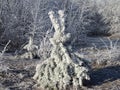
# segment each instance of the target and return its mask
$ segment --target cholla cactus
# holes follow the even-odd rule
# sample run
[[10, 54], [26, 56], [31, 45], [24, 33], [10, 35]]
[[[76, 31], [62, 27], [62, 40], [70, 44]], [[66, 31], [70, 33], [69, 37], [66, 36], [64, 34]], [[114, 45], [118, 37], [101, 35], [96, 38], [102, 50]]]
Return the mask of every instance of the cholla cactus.
[[29, 35], [29, 40], [28, 44], [23, 47], [24, 50], [25, 48], [28, 52], [33, 51], [38, 49], [38, 46], [34, 45], [33, 42], [33, 35], [31, 35], [33, 34]]
[[66, 89], [67, 86], [72, 84], [75, 87], [82, 86], [83, 84], [83, 79], [89, 80], [90, 79], [87, 73], [89, 69], [87, 64], [85, 64], [84, 60], [79, 57], [78, 55], [73, 53], [69, 51], [68, 47], [63, 44], [67, 43], [65, 42], [70, 39], [70, 34], [65, 34], [65, 23], [64, 25], [65, 20], [64, 15], [64, 11], [60, 10], [58, 11], [59, 17], [57, 17], [53, 11], [50, 11], [49, 14], [50, 19], [54, 27], [55, 31], [53, 38], [50, 39], [51, 44], [52, 42], [53, 48], [51, 54], [51, 56], [46, 60], [36, 66], [36, 72], [33, 78], [36, 80], [37, 80], [39, 86], [43, 88], [54, 89], [61, 90]]
[[21, 54], [21, 58], [28, 58], [33, 59], [33, 57], [37, 55], [38, 46], [33, 44], [33, 35], [34, 37], [33, 33], [30, 33], [29, 37], [29, 41], [28, 44], [23, 47], [23, 49], [27, 50], [27, 52], [22, 55]]

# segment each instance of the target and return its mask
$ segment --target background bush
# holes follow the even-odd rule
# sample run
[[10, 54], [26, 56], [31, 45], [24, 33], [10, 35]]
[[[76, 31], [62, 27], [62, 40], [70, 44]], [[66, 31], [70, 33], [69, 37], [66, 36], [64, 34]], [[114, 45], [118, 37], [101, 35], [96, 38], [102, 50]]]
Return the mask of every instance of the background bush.
[[[72, 38], [73, 38], [80, 35], [80, 34], [84, 29], [85, 31], [84, 24], [86, 24], [88, 23], [83, 21], [87, 18], [84, 18], [85, 14], [87, 15], [87, 14], [90, 10], [90, 2], [87, 0], [81, 1], [83, 0], [75, 0], [77, 1], [71, 0], [45, 0], [47, 1], [41, 0], [2, 0], [0, 1], [1, 7], [1, 12], [0, 14], [2, 22], [2, 26], [4, 27], [2, 30], [1, 41], [4, 43], [8, 41], [9, 38], [12, 42], [11, 41], [12, 46], [14, 46], [18, 48], [20, 46], [27, 40], [27, 33], [34, 31], [35, 33], [35, 38], [34, 36], [35, 42], [36, 44], [40, 43], [40, 42], [45, 36], [46, 31], [50, 29], [52, 27], [48, 16], [48, 12], [51, 10], [57, 11], [60, 9], [65, 9], [66, 11], [66, 28], [67, 32], [72, 32]], [[77, 37], [75, 41], [80, 38], [78, 37]]]
[[109, 29], [110, 27], [109, 32], [110, 34], [119, 33], [120, 33], [120, 28], [119, 30], [120, 26], [120, 14], [119, 9], [120, 11], [120, 5], [119, 7], [120, 3], [120, 0], [101, 0], [101, 3], [97, 4], [99, 12], [104, 18], [105, 23], [109, 23]]
[[[119, 9], [119, 5], [120, 1], [118, 0], [105, 0], [107, 1], [101, 0], [95, 0], [97, 1], [91, 0], [0, 0], [0, 43], [6, 44], [5, 43], [9, 41], [7, 40], [11, 40], [10, 44], [13, 50], [14, 47], [14, 51], [15, 50], [19, 48], [28, 41], [28, 35], [30, 32], [34, 32], [34, 43], [41, 46], [42, 40], [43, 42], [45, 37], [46, 39], [46, 32], [51, 29], [50, 34], [51, 32], [50, 36], [52, 36], [54, 31], [54, 29], [51, 30], [52, 26], [48, 16], [48, 12], [51, 10], [57, 11], [61, 9], [64, 9], [66, 14], [66, 32], [70, 32], [72, 37], [70, 41], [67, 43], [71, 43], [73, 46], [85, 43], [85, 39], [86, 35], [94, 36], [98, 36], [109, 35], [113, 33], [119, 32], [119, 26], [120, 28], [119, 22], [120, 18]], [[49, 39], [47, 39], [48, 41], [49, 43]]]

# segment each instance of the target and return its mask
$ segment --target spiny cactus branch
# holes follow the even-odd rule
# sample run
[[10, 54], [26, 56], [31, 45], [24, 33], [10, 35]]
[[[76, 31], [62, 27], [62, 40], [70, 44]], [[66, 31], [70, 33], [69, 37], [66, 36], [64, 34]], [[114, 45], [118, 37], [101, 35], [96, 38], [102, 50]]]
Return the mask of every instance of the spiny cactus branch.
[[69, 51], [68, 46], [63, 45], [70, 39], [70, 34], [65, 34], [65, 18], [64, 12], [63, 10], [59, 10], [58, 13], [59, 17], [52, 11], [51, 11], [48, 13], [53, 26], [54, 26], [55, 32], [53, 38], [50, 38], [50, 42], [52, 43], [53, 47], [50, 57], [46, 60], [36, 66], [36, 72], [33, 78], [36, 80], [37, 80], [39, 86], [45, 89], [45, 88], [52, 89], [62, 90], [67, 88], [67, 86], [71, 85], [71, 84], [76, 87], [84, 85], [83, 84], [83, 79], [87, 79], [86, 80], [90, 79], [88, 75], [89, 68], [87, 64], [86, 65], [83, 59], [82, 59], [72, 52]]

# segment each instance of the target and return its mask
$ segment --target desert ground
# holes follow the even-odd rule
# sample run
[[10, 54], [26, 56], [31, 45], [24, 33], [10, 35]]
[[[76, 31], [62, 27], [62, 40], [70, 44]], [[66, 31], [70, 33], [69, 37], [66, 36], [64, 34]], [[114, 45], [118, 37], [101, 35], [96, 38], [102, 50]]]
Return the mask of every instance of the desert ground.
[[[104, 60], [100, 62], [98, 62], [100, 58], [96, 57], [95, 58], [96, 51], [92, 46], [93, 42], [98, 48], [99, 46], [100, 53], [105, 52], [106, 50], [105, 45], [100, 40], [99, 41], [100, 37], [87, 37], [89, 44], [86, 44], [88, 45], [84, 47], [84, 50], [81, 50], [81, 48], [76, 49], [81, 53], [83, 54], [84, 58], [88, 59], [92, 62], [90, 63], [92, 67], [90, 73], [91, 80], [84, 84], [86, 85], [79, 90], [120, 90], [120, 57], [114, 60], [107, 59], [105, 57], [104, 55], [100, 57], [106, 59], [104, 62]], [[38, 59], [14, 59], [14, 54], [10, 53], [5, 53], [2, 59], [1, 58], [0, 69], [0, 85], [1, 89], [0, 90], [40, 90], [40, 89], [36, 87], [36, 81], [32, 78], [35, 73], [35, 68], [36, 64], [41, 63], [42, 61]], [[105, 37], [103, 38], [102, 38], [108, 45], [109, 43], [106, 37]], [[120, 46], [120, 42], [119, 40], [117, 45]], [[120, 47], [117, 48], [120, 50]], [[114, 38], [113, 42], [115, 40]]]

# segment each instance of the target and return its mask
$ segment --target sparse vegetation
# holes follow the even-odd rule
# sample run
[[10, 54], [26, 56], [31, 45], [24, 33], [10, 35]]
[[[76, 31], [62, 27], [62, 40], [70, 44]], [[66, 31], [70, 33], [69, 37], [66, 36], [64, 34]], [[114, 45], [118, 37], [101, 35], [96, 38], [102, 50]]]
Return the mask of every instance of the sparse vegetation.
[[119, 39], [118, 39], [114, 41], [110, 40], [112, 39], [107, 38], [108, 43], [107, 43], [102, 39], [100, 37], [100, 41], [104, 44], [103, 50], [101, 50], [96, 47], [94, 49], [96, 50], [96, 54], [94, 54], [96, 59], [97, 59], [96, 62], [98, 64], [103, 64], [104, 63], [106, 65], [112, 65], [113, 63], [117, 63], [115, 64], [119, 63], [120, 51], [119, 52], [120, 48], [118, 45]]
[[[47, 86], [51, 89], [55, 84], [57, 89], [71, 89], [76, 90], [77, 85], [80, 86], [80, 89], [87, 90], [91, 89], [98, 90], [105, 90], [103, 89], [112, 90], [120, 90], [120, 69], [119, 71], [120, 65], [120, 11], [119, 13], [120, 7], [120, 0], [0, 0], [0, 89], [17, 90], [38, 90], [39, 86], [35, 86], [39, 84], [41, 88]], [[48, 12], [52, 11], [56, 14], [54, 18], [60, 22], [56, 25], [54, 25], [53, 19], [50, 19], [48, 13]], [[64, 18], [58, 17], [59, 15], [58, 11], [63, 9], [64, 13]], [[90, 76], [91, 80], [90, 81], [82, 80], [83, 79], [87, 79], [86, 75]], [[44, 76], [41, 76], [40, 73], [44, 73]], [[57, 76], [61, 75], [62, 79]], [[59, 30], [55, 29], [59, 26]], [[87, 68], [91, 65], [91, 69]], [[81, 77], [80, 74], [85, 74]], [[36, 80], [33, 80], [33, 75]], [[90, 62], [88, 66], [88, 61]], [[83, 72], [79, 71], [83, 70]]]
[[102, 14], [102, 15], [104, 18], [105, 23], [107, 23], [109, 27], [109, 32], [110, 34], [119, 33], [120, 32], [119, 27], [120, 29], [119, 25], [120, 27], [120, 11], [119, 13], [120, 6], [119, 8], [120, 1], [118, 0], [112, 1], [114, 0], [104, 0], [106, 1], [102, 0], [100, 1], [102, 2], [98, 4], [98, 6], [100, 14]]

